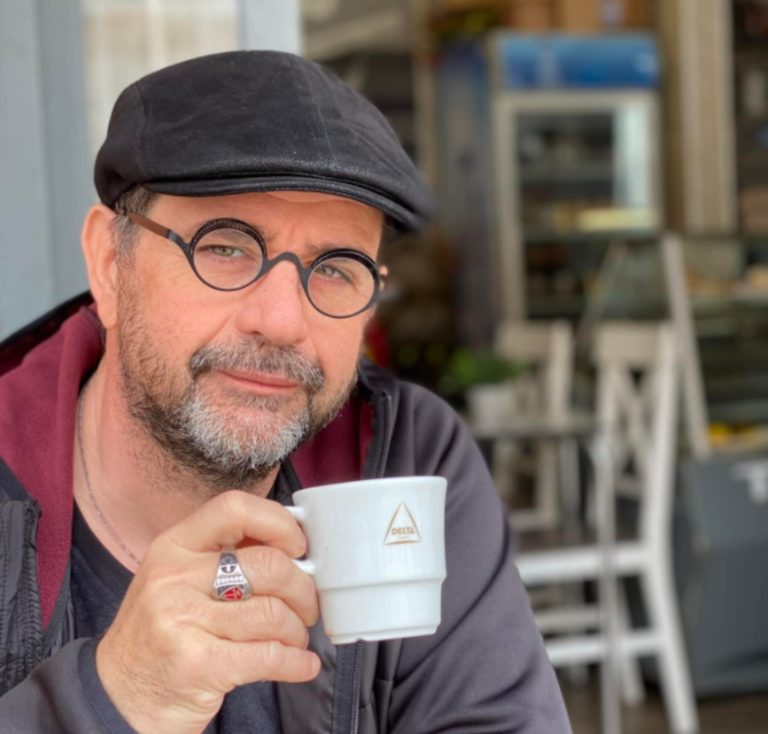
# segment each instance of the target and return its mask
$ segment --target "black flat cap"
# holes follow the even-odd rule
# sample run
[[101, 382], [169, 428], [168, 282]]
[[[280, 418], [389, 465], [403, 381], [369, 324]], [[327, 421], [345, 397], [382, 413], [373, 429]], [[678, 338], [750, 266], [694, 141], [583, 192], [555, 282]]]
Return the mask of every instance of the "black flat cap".
[[432, 199], [423, 181], [385, 118], [371, 103], [318, 64], [293, 54], [270, 51], [236, 51], [200, 57], [173, 65], [143, 77], [122, 92], [113, 109], [105, 141], [95, 160], [95, 185], [101, 201], [111, 208], [122, 194], [137, 184], [155, 192], [187, 196], [204, 196], [263, 191], [288, 190], [317, 191], [352, 198], [382, 210], [400, 229], [421, 229], [432, 214]]

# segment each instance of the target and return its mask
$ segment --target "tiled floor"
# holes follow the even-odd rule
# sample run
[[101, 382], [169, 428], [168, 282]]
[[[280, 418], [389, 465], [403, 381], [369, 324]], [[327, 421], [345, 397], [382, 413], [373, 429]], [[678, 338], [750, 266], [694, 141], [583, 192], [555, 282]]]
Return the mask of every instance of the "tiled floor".
[[[754, 695], [704, 699], [697, 702], [701, 728], [699, 734], [768, 734], [768, 691], [762, 695]], [[575, 734], [600, 734], [600, 702], [596, 685], [574, 686], [562, 681], [563, 692]], [[666, 720], [662, 702], [657, 692], [650, 691], [645, 703], [637, 707], [622, 707], [622, 734], [666, 734], [669, 730]]]

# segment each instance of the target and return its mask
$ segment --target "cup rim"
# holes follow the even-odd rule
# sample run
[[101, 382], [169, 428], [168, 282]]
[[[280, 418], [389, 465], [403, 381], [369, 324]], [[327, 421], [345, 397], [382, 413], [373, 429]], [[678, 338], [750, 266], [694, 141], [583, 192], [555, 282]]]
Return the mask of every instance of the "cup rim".
[[314, 485], [297, 490], [292, 494], [295, 496], [301, 493], [308, 493], [320, 490], [327, 492], [356, 492], [366, 490], [373, 486], [381, 485], [390, 482], [407, 482], [411, 484], [440, 484], [443, 488], [447, 487], [447, 479], [440, 475], [414, 475], [410, 476], [398, 476], [351, 480], [318, 485]]

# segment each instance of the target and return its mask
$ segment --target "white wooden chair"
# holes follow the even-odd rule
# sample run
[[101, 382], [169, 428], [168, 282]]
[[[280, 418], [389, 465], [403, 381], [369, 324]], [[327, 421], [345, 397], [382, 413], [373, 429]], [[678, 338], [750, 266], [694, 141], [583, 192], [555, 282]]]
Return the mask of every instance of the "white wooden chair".
[[[515, 418], [519, 420], [529, 416], [547, 416], [556, 420], [569, 412], [573, 364], [572, 330], [568, 322], [559, 320], [548, 322], [530, 322], [512, 321], [501, 324], [496, 334], [496, 350], [503, 356], [523, 362], [529, 367], [527, 373], [516, 380], [513, 387]], [[531, 507], [516, 508], [511, 516], [515, 528], [520, 530], [550, 528], [558, 524], [560, 517], [560, 505], [558, 489], [563, 481], [567, 482], [576, 480], [576, 459], [575, 448], [566, 444], [543, 440], [533, 442], [530, 455], [522, 456], [518, 441], [497, 439], [494, 443], [491, 467], [496, 485], [504, 499], [510, 503], [522, 476], [528, 476], [533, 487]], [[577, 490], [570, 487], [569, 494], [574, 494]]]
[[[612, 621], [590, 609], [557, 609], [536, 612], [552, 663], [557, 666], [603, 661], [612, 653], [621, 660], [624, 673], [633, 669], [625, 664], [645, 655], [657, 658], [660, 682], [671, 730], [677, 734], [697, 731], [697, 716], [679, 619], [671, 563], [671, 511], [675, 469], [679, 370], [679, 360], [672, 328], [666, 324], [607, 323], [596, 328], [594, 358], [597, 370], [597, 444], [602, 451], [595, 451], [595, 495], [612, 500], [614, 495], [631, 497], [638, 510], [638, 525], [631, 539], [616, 538], [607, 548], [597, 543], [526, 551], [523, 536], [517, 565], [527, 587], [596, 580], [603, 590], [606, 571], [617, 578], [638, 577], [648, 619], [645, 629], [632, 629], [621, 603], [615, 607]], [[613, 629], [618, 650], [610, 652], [608, 631]], [[613, 524], [614, 515], [608, 513], [601, 518]], [[556, 631], [568, 634], [561, 636], [546, 636]]]

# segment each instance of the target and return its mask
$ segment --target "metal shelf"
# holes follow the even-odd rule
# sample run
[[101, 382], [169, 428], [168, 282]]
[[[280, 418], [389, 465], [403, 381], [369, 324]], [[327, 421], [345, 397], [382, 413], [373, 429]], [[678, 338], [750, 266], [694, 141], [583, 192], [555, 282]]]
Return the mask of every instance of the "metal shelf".
[[524, 231], [522, 237], [523, 241], [526, 245], [549, 244], [585, 244], [604, 245], [615, 242], [639, 243], [643, 242], [652, 243], [656, 241], [660, 235], [658, 231], [638, 230], [591, 231], [564, 231], [537, 229], [530, 228]]

